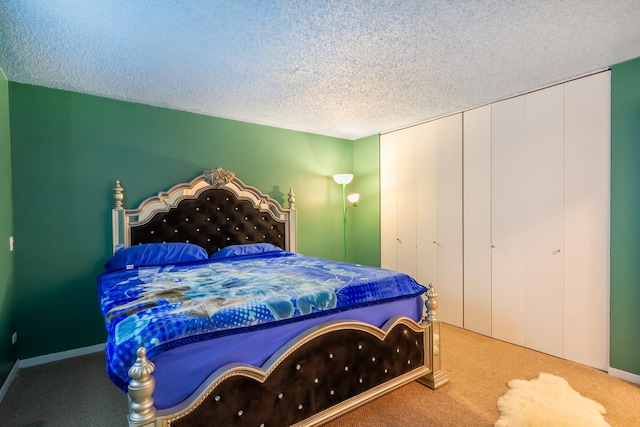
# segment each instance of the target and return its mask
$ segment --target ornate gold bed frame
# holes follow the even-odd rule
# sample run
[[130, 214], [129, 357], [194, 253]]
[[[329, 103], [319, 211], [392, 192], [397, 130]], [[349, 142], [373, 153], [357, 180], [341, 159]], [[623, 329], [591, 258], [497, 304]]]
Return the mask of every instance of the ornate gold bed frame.
[[[256, 188], [245, 184], [237, 178], [233, 172], [220, 168], [207, 170], [188, 183], [177, 184], [167, 191], [145, 200], [135, 209], [124, 209], [123, 205], [124, 195], [124, 189], [118, 180], [113, 188], [114, 207], [112, 211], [112, 230], [113, 252], [122, 247], [127, 247], [132, 244], [131, 233], [134, 228], [143, 226], [159, 215], [176, 210], [182, 201], [195, 200], [204, 192], [211, 189], [223, 189], [233, 195], [238, 202], [249, 202], [255, 210], [269, 216], [271, 220], [284, 225], [284, 232], [282, 249], [292, 252], [296, 252], [296, 237], [297, 219], [295, 205], [295, 195], [291, 188], [288, 195], [288, 209], [283, 209], [279, 202], [264, 194]], [[189, 236], [179, 235], [172, 241], [189, 241]], [[214, 251], [207, 241], [200, 244], [210, 253]], [[231, 244], [249, 242], [232, 242]]]
[[[227, 365], [217, 370], [181, 404], [164, 410], [155, 410], [153, 398], [155, 384], [153, 363], [146, 358], [146, 350], [142, 347], [137, 350], [137, 360], [128, 372], [131, 379], [128, 387], [130, 427], [183, 427], [196, 424], [195, 419], [214, 419], [216, 425], [254, 425], [256, 417], [269, 417], [269, 408], [259, 415], [260, 402], [267, 402], [290, 418], [280, 419], [281, 424], [300, 426], [317, 426], [332, 420], [384, 394], [415, 380], [435, 390], [449, 381], [442, 367], [440, 348], [440, 324], [437, 318], [437, 293], [430, 283], [424, 298], [425, 304], [421, 321], [417, 322], [405, 317], [393, 317], [381, 328], [357, 321], [329, 322], [300, 334], [275, 353], [260, 368], [238, 364]], [[123, 208], [124, 190], [118, 181], [113, 189], [114, 207], [112, 211], [113, 231], [113, 250], [132, 245], [131, 231], [136, 227], [147, 224], [159, 214], [164, 215], [177, 209], [183, 200], [196, 200], [209, 189], [225, 189], [242, 202], [249, 201], [261, 215], [261, 219], [283, 227], [284, 235], [274, 234], [283, 249], [296, 252], [296, 216], [294, 192], [290, 190], [288, 197], [289, 209], [283, 209], [277, 201], [238, 180], [231, 172], [218, 168], [206, 171], [188, 184], [180, 184], [143, 202], [137, 209], [127, 210]], [[177, 241], [190, 239], [176, 228]], [[310, 384], [300, 389], [290, 387], [293, 377], [296, 384]], [[238, 395], [238, 389], [251, 390], [250, 396]], [[247, 243], [257, 237], [249, 229]], [[201, 234], [201, 228], [196, 225], [197, 235]], [[257, 239], [268, 237], [259, 233]], [[210, 254], [217, 249], [206, 248]], [[253, 415], [251, 422], [243, 424]]]

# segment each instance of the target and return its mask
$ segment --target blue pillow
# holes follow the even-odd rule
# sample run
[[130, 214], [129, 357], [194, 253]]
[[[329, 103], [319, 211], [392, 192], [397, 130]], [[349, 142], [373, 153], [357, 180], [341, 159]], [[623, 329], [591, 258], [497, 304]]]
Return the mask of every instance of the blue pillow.
[[125, 248], [119, 250], [105, 263], [105, 268], [107, 272], [129, 268], [134, 268], [146, 266], [170, 265], [194, 261], [205, 260], [208, 255], [205, 249], [194, 244], [186, 243], [175, 243], [155, 243], [138, 245]]
[[225, 247], [212, 254], [209, 259], [223, 259], [251, 255], [267, 254], [271, 253], [284, 252], [281, 248], [269, 243], [258, 243], [254, 244], [234, 245]]

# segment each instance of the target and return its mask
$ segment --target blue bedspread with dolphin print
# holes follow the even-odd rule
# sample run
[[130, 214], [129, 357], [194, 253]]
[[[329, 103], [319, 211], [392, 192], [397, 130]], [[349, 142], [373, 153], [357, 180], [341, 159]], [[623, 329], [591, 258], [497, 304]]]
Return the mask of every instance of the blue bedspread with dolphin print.
[[127, 371], [134, 362], [136, 349], [144, 345], [151, 359], [160, 352], [193, 342], [273, 326], [283, 322], [293, 322], [299, 319], [405, 298], [414, 297], [427, 291], [408, 275], [385, 269], [332, 261], [283, 251], [278, 253], [226, 259], [216, 259], [177, 265], [141, 267], [114, 271], [103, 274], [98, 278], [99, 299], [108, 335], [105, 352], [107, 357], [107, 371], [113, 382], [125, 390], [129, 380]]

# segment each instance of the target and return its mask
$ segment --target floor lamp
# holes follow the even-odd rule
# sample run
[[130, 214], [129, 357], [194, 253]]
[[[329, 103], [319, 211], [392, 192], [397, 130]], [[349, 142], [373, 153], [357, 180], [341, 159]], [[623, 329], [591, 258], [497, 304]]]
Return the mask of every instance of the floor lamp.
[[[347, 211], [349, 207], [353, 206], [357, 206], [359, 199], [359, 193], [353, 193], [346, 196], [346, 187], [353, 179], [353, 174], [337, 174], [333, 176], [334, 181], [342, 187], [343, 220], [343, 234], [344, 256], [344, 261], [347, 262]], [[347, 199], [349, 203], [347, 206]]]

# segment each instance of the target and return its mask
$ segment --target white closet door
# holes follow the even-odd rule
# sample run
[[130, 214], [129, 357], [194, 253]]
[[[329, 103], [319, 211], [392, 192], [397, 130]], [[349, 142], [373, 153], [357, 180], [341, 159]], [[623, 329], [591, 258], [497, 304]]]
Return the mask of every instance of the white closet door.
[[431, 283], [438, 285], [438, 249], [436, 244], [438, 236], [438, 214], [437, 210], [438, 202], [438, 129], [436, 120], [416, 126], [416, 158], [417, 166], [416, 170], [417, 206], [417, 255], [418, 263], [416, 280], [425, 286]]
[[563, 282], [564, 164], [564, 85], [560, 85], [526, 94], [526, 107], [525, 178], [523, 190], [525, 197], [525, 279], [524, 283], [525, 309], [525, 346], [552, 355], [563, 357], [563, 319], [564, 289]]
[[602, 73], [573, 81], [565, 84], [565, 275], [564, 324], [565, 358], [600, 369], [606, 370], [609, 366], [609, 257], [610, 155], [610, 72]]
[[520, 345], [525, 344], [524, 321], [524, 303], [525, 241], [524, 222], [525, 196], [524, 192], [525, 148], [525, 97], [517, 97], [492, 104], [492, 239], [493, 243], [492, 260], [492, 337]]
[[463, 113], [463, 181], [464, 195], [463, 199], [464, 217], [464, 328], [491, 337], [491, 309], [492, 289], [491, 266], [491, 130], [491, 106], [487, 105]]
[[396, 186], [396, 133], [389, 133], [380, 136], [380, 218], [381, 228], [380, 232], [381, 236], [381, 267], [393, 270], [397, 270], [397, 245]]
[[463, 222], [462, 213], [462, 114], [460, 113], [437, 120], [438, 132], [438, 171], [437, 192], [438, 196], [437, 207], [437, 223], [438, 275], [437, 282], [440, 305], [438, 316], [443, 322], [460, 327], [463, 327], [463, 253], [462, 246], [463, 242], [462, 229]]
[[417, 270], [417, 259], [416, 255], [417, 239], [416, 223], [417, 219], [416, 180], [416, 131], [414, 126], [396, 132], [396, 153], [397, 157], [396, 170], [397, 183], [396, 192], [397, 248], [397, 270], [416, 278]]

